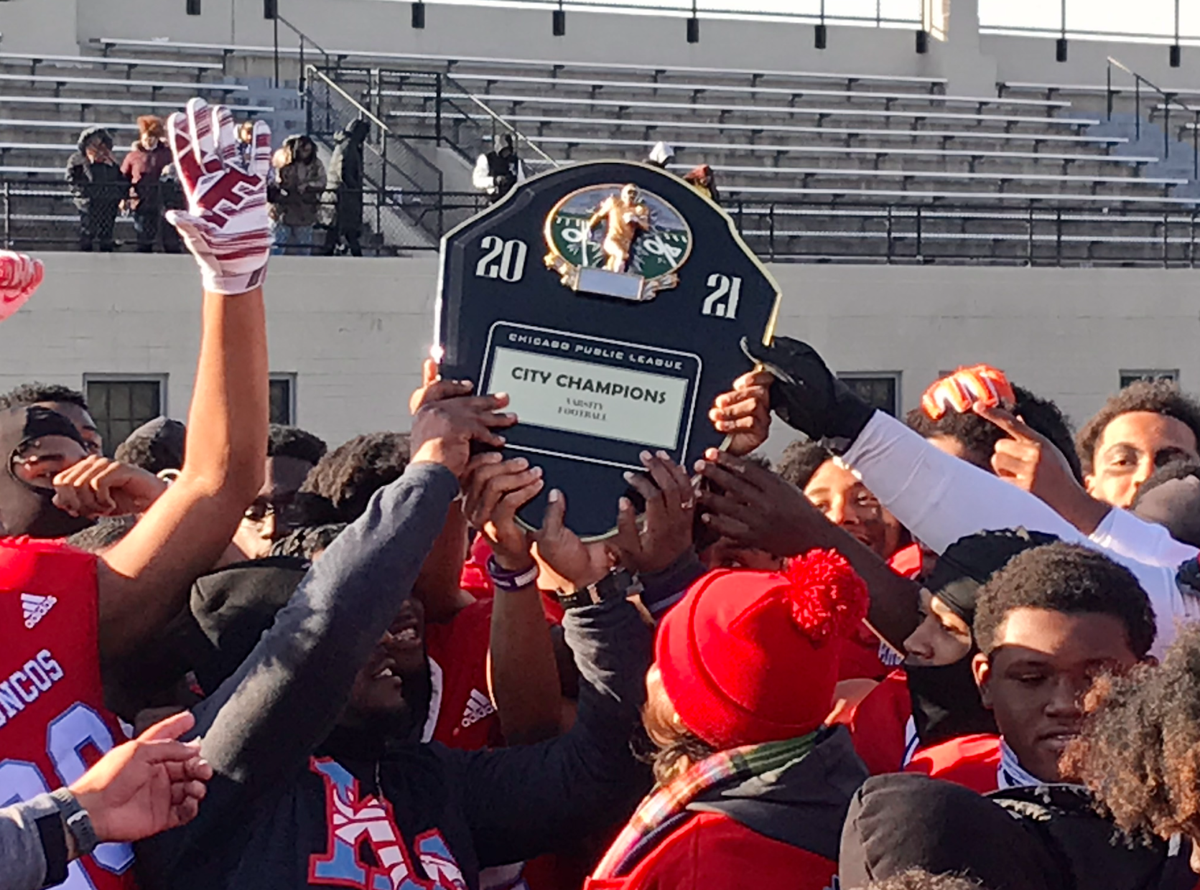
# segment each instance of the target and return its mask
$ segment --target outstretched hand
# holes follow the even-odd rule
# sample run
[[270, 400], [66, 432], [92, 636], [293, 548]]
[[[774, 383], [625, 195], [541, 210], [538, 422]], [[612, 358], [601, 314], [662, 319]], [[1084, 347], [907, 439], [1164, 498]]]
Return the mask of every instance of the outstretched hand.
[[604, 542], [585, 543], [564, 524], [567, 505], [563, 493], [556, 489], [550, 492], [542, 528], [532, 534], [536, 554], [543, 567], [543, 574], [558, 590], [573, 592], [601, 580], [608, 572], [612, 564], [612, 559]]
[[31, 297], [43, 280], [44, 274], [44, 267], [41, 261], [23, 254], [0, 249], [0, 321], [5, 320], [13, 314]]
[[992, 468], [998, 476], [1041, 499], [1085, 534], [1090, 534], [1107, 514], [1109, 507], [1091, 497], [1076, 479], [1064, 455], [1050, 440], [1030, 427], [1010, 410], [976, 403], [972, 410], [1002, 430], [1008, 436], [996, 442], [991, 460]]
[[717, 532], [742, 546], [761, 549], [779, 557], [798, 555], [812, 548], [812, 530], [825, 528], [830, 524], [821, 512], [811, 504], [801, 491], [774, 473], [746, 460], [711, 448], [697, 465], [695, 470], [713, 485], [700, 489], [700, 503], [704, 510], [702, 520]]
[[727, 450], [734, 455], [744, 455], [753, 451], [766, 441], [770, 428], [770, 388], [774, 378], [767, 370], [755, 370], [740, 376], [734, 383], [732, 390], [717, 397], [708, 415], [717, 431], [729, 436]]
[[498, 564], [507, 571], [522, 571], [533, 565], [532, 542], [529, 533], [516, 522], [516, 512], [536, 496], [544, 486], [541, 467], [530, 467], [527, 459], [520, 457], [505, 461], [497, 451], [474, 456], [469, 464], [465, 489], [464, 515], [471, 526], [480, 532], [488, 542]]
[[183, 743], [177, 739], [193, 728], [195, 721], [192, 713], [184, 711], [155, 724], [135, 739], [113, 748], [68, 789], [87, 812], [97, 837], [101, 841], [135, 841], [185, 824], [195, 817], [206, 792], [205, 784], [213, 775], [212, 767], [200, 757], [198, 741]]
[[696, 493], [685, 471], [671, 460], [665, 452], [660, 451], [656, 456], [644, 451], [640, 460], [648, 468], [649, 474], [627, 473], [625, 479], [645, 500], [644, 516], [640, 527], [634, 505], [627, 497], [619, 500], [618, 532], [612, 543], [625, 567], [636, 573], [654, 573], [667, 568], [693, 545], [693, 522], [696, 505]]
[[145, 512], [169, 486], [166, 481], [141, 468], [109, 459], [100, 455], [91, 455], [58, 474], [53, 481], [55, 489], [54, 505], [72, 515], [90, 517], [107, 516], [119, 516]]
[[247, 292], [263, 284], [272, 241], [267, 210], [266, 182], [270, 170], [271, 134], [266, 122], [254, 121], [251, 154], [247, 168], [238, 163], [238, 148], [232, 112], [227, 106], [210, 106], [198, 96], [188, 101], [186, 113], [174, 112], [167, 121], [168, 137], [178, 176], [188, 202], [188, 211], [169, 210], [165, 219], [176, 227], [184, 243], [200, 265], [205, 291], [229, 295]]
[[517, 422], [517, 415], [500, 411], [508, 404], [508, 397], [505, 393], [486, 396], [472, 397], [464, 396], [433, 401], [420, 408], [414, 416], [410, 437], [410, 444], [413, 462], [427, 461], [444, 465], [460, 478], [465, 477], [470, 459], [470, 448], [472, 440], [496, 448], [502, 447], [505, 440], [495, 430], [508, 428]]

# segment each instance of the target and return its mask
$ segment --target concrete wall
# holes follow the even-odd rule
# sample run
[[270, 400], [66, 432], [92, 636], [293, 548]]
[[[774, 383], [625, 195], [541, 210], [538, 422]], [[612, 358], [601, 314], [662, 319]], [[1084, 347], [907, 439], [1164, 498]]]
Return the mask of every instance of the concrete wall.
[[[1186, 271], [779, 265], [771, 268], [786, 295], [778, 331], [811, 341], [839, 372], [900, 372], [902, 410], [916, 405], [925, 386], [943, 370], [986, 360], [1007, 370], [1014, 380], [1056, 400], [1078, 423], [1086, 419], [1117, 386], [1121, 369], [1178, 369], [1183, 386], [1200, 392], [1200, 302], [1195, 275]], [[431, 255], [398, 259], [274, 258], [267, 286], [272, 371], [297, 374], [297, 422], [335, 443], [355, 434], [381, 428], [407, 428], [407, 401], [430, 343], [438, 261]], [[198, 275], [187, 257], [47, 255], [48, 279], [30, 304], [0, 328], [0, 391], [30, 378], [81, 386], [84, 374], [167, 374], [167, 412], [185, 418], [191, 391], [198, 336]], [[791, 437], [783, 430], [771, 445], [777, 452]]]

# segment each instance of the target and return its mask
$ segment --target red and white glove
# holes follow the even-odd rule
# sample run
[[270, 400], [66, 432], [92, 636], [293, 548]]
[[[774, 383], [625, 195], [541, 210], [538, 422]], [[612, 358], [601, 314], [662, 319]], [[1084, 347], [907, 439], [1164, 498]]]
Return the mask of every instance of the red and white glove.
[[178, 175], [188, 201], [188, 211], [171, 210], [165, 214], [201, 267], [205, 290], [229, 295], [247, 292], [263, 283], [272, 242], [267, 211], [266, 186], [271, 154], [269, 128], [262, 120], [254, 123], [249, 170], [237, 162], [237, 143], [232, 113], [227, 106], [210, 106], [200, 97], [189, 100], [186, 113], [175, 112], [167, 121], [168, 135]]
[[938, 420], [951, 410], [961, 414], [970, 411], [975, 404], [993, 408], [1000, 407], [1010, 408], [1016, 403], [1014, 392], [1003, 371], [984, 364], [968, 368], [960, 368], [953, 373], [933, 383], [922, 396], [922, 409], [932, 420]]
[[0, 250], [0, 321], [5, 320], [19, 309], [37, 289], [44, 277], [44, 267], [41, 261], [19, 253], [4, 250]]

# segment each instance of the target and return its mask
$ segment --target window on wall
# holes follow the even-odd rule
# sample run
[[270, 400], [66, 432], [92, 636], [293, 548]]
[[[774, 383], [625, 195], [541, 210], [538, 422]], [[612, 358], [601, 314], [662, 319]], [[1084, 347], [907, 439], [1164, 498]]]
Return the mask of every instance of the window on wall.
[[851, 372], [839, 374], [839, 378], [862, 399], [872, 406], [896, 417], [900, 412], [899, 398], [899, 372], [883, 372], [865, 373]]
[[166, 377], [139, 377], [93, 376], [85, 375], [86, 396], [98, 429], [103, 437], [105, 454], [111, 456], [116, 448], [134, 429], [164, 413]]
[[295, 374], [273, 374], [270, 379], [269, 390], [270, 421], [275, 424], [292, 425], [295, 421]]
[[197, 16], [201, 15], [201, 0], [186, 0], [186, 14], [192, 16]]
[[1163, 380], [1170, 380], [1177, 381], [1179, 377], [1179, 369], [1134, 369], [1132, 370], [1121, 370], [1119, 376], [1119, 386], [1123, 388], [1137, 381], [1144, 380], [1148, 381]]

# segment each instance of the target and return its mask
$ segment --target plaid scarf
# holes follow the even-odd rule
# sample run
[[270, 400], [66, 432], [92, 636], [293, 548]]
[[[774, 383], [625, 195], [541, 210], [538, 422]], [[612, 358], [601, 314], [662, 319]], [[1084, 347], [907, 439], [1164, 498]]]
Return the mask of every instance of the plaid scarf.
[[798, 738], [741, 747], [719, 752], [694, 765], [683, 774], [645, 798], [598, 865], [593, 875], [595, 879], [619, 877], [631, 870], [642, 856], [634, 856], [649, 837], [671, 819], [681, 814], [691, 802], [703, 793], [722, 785], [731, 785], [790, 766], [804, 757], [815, 747], [819, 730]]

